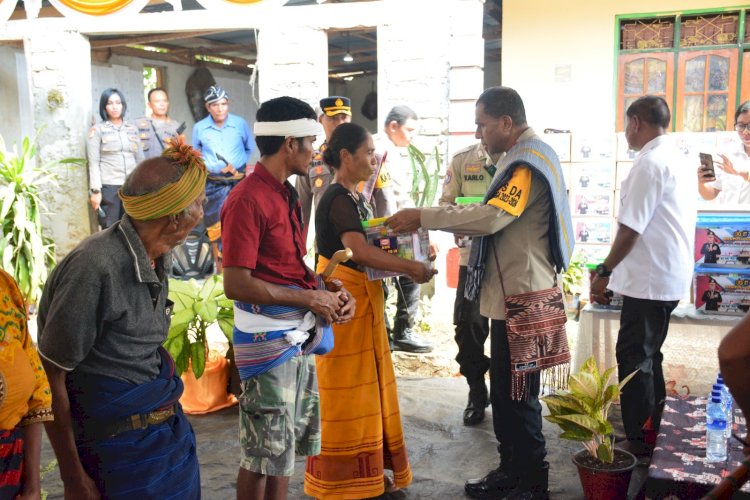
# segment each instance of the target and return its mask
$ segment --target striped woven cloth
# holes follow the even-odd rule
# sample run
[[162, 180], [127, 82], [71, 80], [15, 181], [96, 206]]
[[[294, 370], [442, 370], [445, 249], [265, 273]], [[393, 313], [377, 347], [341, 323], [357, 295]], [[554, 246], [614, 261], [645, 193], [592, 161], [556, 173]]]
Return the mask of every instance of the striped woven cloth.
[[290, 306], [276, 305], [258, 305], [234, 301], [234, 356], [242, 381], [256, 376], [282, 364], [294, 356], [305, 354], [325, 354], [333, 348], [333, 333], [330, 325], [324, 325], [307, 309]]

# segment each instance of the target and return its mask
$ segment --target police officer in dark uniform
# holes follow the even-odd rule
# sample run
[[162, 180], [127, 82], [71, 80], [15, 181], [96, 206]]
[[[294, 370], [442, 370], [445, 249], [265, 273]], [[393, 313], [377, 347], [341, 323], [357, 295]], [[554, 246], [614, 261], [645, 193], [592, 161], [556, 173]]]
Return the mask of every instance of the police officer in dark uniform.
[[180, 125], [177, 121], [168, 116], [169, 102], [167, 92], [162, 88], [157, 87], [149, 91], [148, 96], [148, 105], [152, 112], [151, 117], [141, 117], [135, 120], [141, 140], [144, 158], [148, 158], [160, 156], [163, 150], [167, 147], [170, 140], [180, 134], [184, 128], [184, 124]]
[[[320, 198], [332, 180], [333, 174], [330, 167], [324, 163], [322, 157], [326, 147], [325, 141], [314, 153], [313, 158], [308, 169], [308, 176], [297, 176], [296, 187], [302, 208], [302, 218], [305, 228], [308, 228], [311, 219], [313, 202], [317, 209]], [[330, 96], [320, 100], [321, 113], [319, 117], [319, 121], [325, 130], [326, 141], [339, 124], [352, 122], [351, 99], [341, 96]]]

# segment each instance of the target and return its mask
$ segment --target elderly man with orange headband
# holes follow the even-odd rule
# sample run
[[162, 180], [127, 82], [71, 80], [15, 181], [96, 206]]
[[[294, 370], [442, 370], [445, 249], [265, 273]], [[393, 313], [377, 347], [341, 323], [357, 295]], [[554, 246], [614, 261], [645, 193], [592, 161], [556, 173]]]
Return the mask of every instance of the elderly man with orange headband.
[[169, 329], [172, 304], [168, 299], [169, 250], [181, 243], [203, 216], [207, 171], [199, 154], [178, 140], [160, 156], [140, 162], [118, 192], [126, 214], [114, 225], [87, 238], [59, 263], [47, 282], [39, 309], [39, 352], [50, 383], [55, 421], [45, 426], [59, 462], [66, 498], [87, 499], [177, 498], [200, 499], [200, 479], [194, 433], [178, 402], [184, 388], [169, 354], [161, 347]]

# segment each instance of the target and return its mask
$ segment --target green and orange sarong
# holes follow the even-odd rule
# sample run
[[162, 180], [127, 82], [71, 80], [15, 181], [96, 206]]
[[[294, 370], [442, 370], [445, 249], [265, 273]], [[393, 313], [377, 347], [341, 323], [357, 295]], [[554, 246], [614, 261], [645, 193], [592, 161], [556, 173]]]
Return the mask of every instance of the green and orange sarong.
[[[396, 382], [384, 320], [384, 301], [381, 281], [368, 281], [365, 274], [344, 266], [338, 266], [332, 277], [339, 279], [356, 299], [356, 314], [352, 321], [344, 325], [334, 325], [334, 349], [324, 356], [316, 356], [320, 402], [322, 447], [320, 455], [308, 457], [304, 482], [304, 493], [319, 499], [328, 498], [353, 499], [375, 497], [384, 493], [384, 469], [392, 470], [396, 487], [402, 488], [411, 484], [412, 476], [405, 445], [399, 407]], [[329, 260], [321, 255], [318, 261], [318, 272], [322, 272]]]

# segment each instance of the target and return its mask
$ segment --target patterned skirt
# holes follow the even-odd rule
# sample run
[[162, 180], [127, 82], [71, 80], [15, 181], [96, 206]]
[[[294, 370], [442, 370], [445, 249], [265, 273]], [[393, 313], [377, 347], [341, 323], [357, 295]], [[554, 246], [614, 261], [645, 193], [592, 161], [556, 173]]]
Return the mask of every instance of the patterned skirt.
[[22, 428], [19, 426], [12, 430], [4, 430], [0, 431], [0, 498], [13, 498], [21, 492], [21, 479], [23, 471], [23, 452], [24, 444]]
[[[406, 450], [398, 400], [396, 380], [384, 323], [384, 302], [381, 281], [368, 281], [365, 274], [344, 266], [338, 266], [332, 277], [338, 278], [356, 299], [356, 314], [351, 322], [343, 325], [334, 325], [334, 349], [324, 356], [316, 356], [321, 418], [321, 455], [308, 457], [304, 483], [304, 493], [319, 499], [351, 499], [375, 497], [384, 493], [384, 473], [386, 469], [392, 470], [395, 487], [404, 488], [413, 480]], [[321, 256], [318, 263], [318, 270], [322, 271], [328, 260]]]

